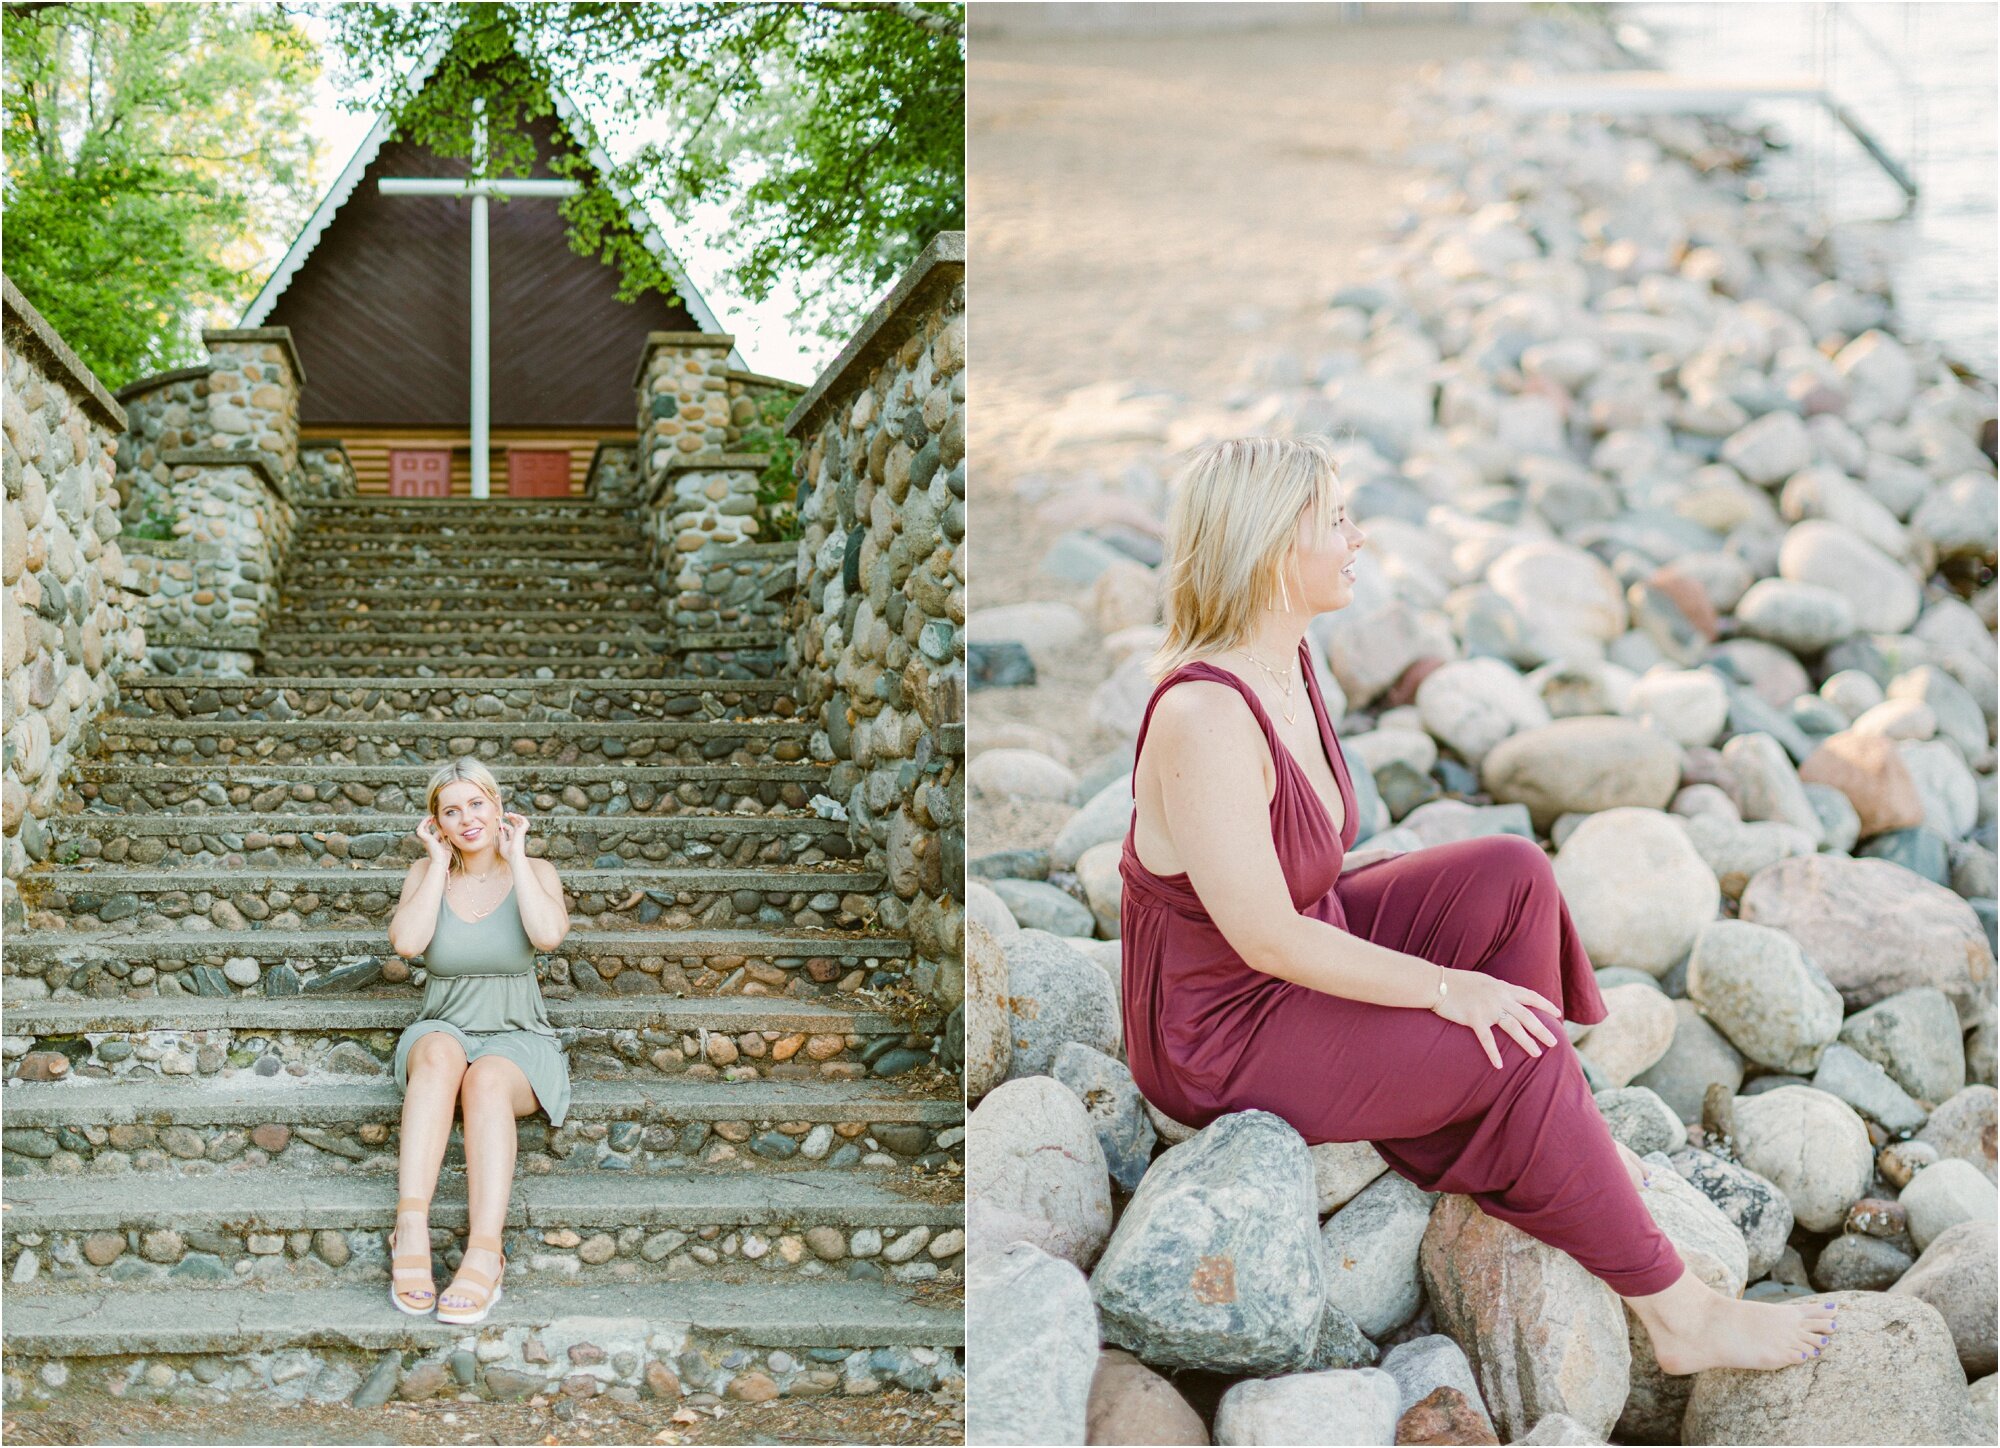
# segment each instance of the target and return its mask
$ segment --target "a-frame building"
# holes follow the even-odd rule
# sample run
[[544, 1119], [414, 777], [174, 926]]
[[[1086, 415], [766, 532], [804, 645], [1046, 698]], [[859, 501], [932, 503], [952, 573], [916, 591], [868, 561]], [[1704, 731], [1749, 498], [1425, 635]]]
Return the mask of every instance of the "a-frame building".
[[[375, 183], [385, 177], [464, 177], [469, 163], [390, 136], [391, 116], [381, 115], [247, 309], [239, 326], [288, 326], [308, 380], [301, 397], [301, 441], [341, 440], [354, 465], [361, 494], [439, 493], [448, 474], [451, 495], [469, 493], [471, 201], [458, 197], [383, 196]], [[580, 491], [596, 443], [636, 438], [632, 372], [649, 332], [725, 331], [650, 218], [621, 192], [629, 223], [673, 278], [680, 295], [671, 303], [654, 291], [629, 304], [615, 299], [620, 275], [610, 264], [572, 251], [554, 199], [518, 199], [492, 203], [489, 209], [491, 466], [494, 496]], [[552, 177], [551, 156], [577, 152], [590, 163], [584, 184], [602, 184], [610, 165], [587, 118], [557, 86], [550, 94], [556, 113], [526, 123], [537, 153], [530, 177]], [[449, 43], [440, 41], [415, 67], [411, 84], [421, 87]]]

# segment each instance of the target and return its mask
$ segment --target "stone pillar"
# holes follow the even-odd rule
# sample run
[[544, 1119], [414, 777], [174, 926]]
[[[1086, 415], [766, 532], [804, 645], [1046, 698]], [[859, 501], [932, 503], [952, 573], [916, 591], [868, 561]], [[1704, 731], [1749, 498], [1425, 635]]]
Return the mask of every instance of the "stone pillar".
[[201, 333], [212, 362], [207, 384], [209, 437], [196, 446], [230, 449], [252, 448], [270, 456], [272, 469], [287, 489], [300, 474], [299, 443], [299, 396], [306, 379], [287, 327], [260, 327], [240, 329], [209, 329]]

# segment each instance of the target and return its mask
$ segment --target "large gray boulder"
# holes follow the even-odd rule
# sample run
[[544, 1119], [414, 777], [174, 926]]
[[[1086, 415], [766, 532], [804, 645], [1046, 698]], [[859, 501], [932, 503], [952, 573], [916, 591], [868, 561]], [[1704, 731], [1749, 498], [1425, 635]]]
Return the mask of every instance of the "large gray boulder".
[[1106, 973], [1067, 940], [1039, 929], [1024, 929], [1002, 942], [1007, 962], [1011, 1043], [1010, 1079], [1050, 1075], [1059, 1046], [1071, 1040], [1115, 1057], [1123, 1044], [1116, 994]]
[[1949, 1330], [1937, 1309], [1917, 1298], [1878, 1293], [1831, 1293], [1841, 1325], [1819, 1358], [1773, 1370], [1714, 1369], [1696, 1374], [1679, 1440], [1688, 1445], [1784, 1444], [1788, 1445], [1949, 1444], [1971, 1442], [1965, 1380]]
[[1941, 1156], [1962, 1159], [1978, 1167], [1992, 1181], [1996, 1177], [1996, 1117], [2000, 1117], [2000, 1098], [1992, 1084], [1974, 1084], [1967, 1087], [1936, 1107], [1917, 1136], [1918, 1140], [1933, 1146]]
[[1053, 1075], [1080, 1099], [1091, 1119], [1113, 1180], [1127, 1193], [1133, 1192], [1149, 1166], [1157, 1136], [1145, 1109], [1145, 1103], [1125, 1064], [1091, 1047], [1067, 1041], [1057, 1051]]
[[1700, 931], [1689, 958], [1687, 994], [1740, 1052], [1750, 1059], [1785, 1073], [1814, 1070], [1825, 1047], [1840, 1035], [1842, 998], [1792, 937], [1779, 930], [1735, 920], [1713, 920]]
[[1944, 1102], [1966, 1086], [1966, 1067], [1962, 1024], [1950, 1000], [1935, 988], [1921, 987], [1896, 994], [1849, 1016], [1841, 1027], [1840, 1040], [1881, 1067], [1911, 1096], [1932, 1105]]
[[1897, 864], [1877, 859], [1820, 855], [1784, 860], [1756, 874], [1743, 894], [1739, 919], [1780, 929], [1794, 938], [1840, 993], [1848, 1011], [1858, 1011], [1898, 993], [1923, 986], [1935, 987], [1951, 1000], [1964, 1026], [1975, 1025], [1993, 990], [1995, 956], [1974, 909], [1961, 897]]
[[1427, 1193], [1393, 1171], [1377, 1179], [1325, 1222], [1321, 1235], [1327, 1251], [1330, 1302], [1348, 1315], [1364, 1335], [1378, 1341], [1414, 1319], [1423, 1302], [1417, 1255], [1436, 1194]]
[[1912, 1268], [1890, 1289], [1891, 1293], [1919, 1298], [1938, 1310], [1951, 1333], [1961, 1365], [1970, 1380], [1994, 1373], [2000, 1362], [1996, 1349], [1996, 1324], [2000, 1322], [2000, 1257], [1995, 1257], [2000, 1235], [1992, 1221], [1964, 1220], [1944, 1230], [1930, 1242]]
[[1229, 1113], [1158, 1158], [1142, 1180], [1097, 1266], [1091, 1282], [1106, 1339], [1156, 1366], [1195, 1368], [1239, 1374], [1280, 1374], [1311, 1365], [1326, 1304], [1326, 1256], [1318, 1234], [1313, 1173], [1305, 1143], [1295, 1130], [1270, 1112]]
[[1085, 1277], [1072, 1263], [1050, 1256], [1031, 1244], [1019, 1243], [1000, 1251], [971, 1255], [966, 1271], [966, 1311], [979, 1328], [967, 1335], [966, 1376], [978, 1389], [968, 1396], [967, 1442], [982, 1445], [1083, 1445], [1086, 1441], [1086, 1413], [1099, 1349], [1096, 1316]]

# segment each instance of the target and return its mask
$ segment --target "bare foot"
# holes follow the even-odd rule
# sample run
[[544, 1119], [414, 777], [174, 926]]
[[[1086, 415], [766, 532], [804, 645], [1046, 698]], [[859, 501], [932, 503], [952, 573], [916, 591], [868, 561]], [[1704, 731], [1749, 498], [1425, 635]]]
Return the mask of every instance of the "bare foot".
[[1647, 1187], [1651, 1170], [1637, 1154], [1623, 1144], [1614, 1141], [1634, 1186], [1642, 1189]]
[[1689, 1275], [1656, 1298], [1681, 1297], [1675, 1309], [1640, 1313], [1660, 1366], [1668, 1374], [1683, 1375], [1719, 1367], [1760, 1370], [1775, 1369], [1817, 1359], [1830, 1343], [1838, 1322], [1833, 1299], [1819, 1295], [1776, 1302], [1751, 1302], [1722, 1296]]

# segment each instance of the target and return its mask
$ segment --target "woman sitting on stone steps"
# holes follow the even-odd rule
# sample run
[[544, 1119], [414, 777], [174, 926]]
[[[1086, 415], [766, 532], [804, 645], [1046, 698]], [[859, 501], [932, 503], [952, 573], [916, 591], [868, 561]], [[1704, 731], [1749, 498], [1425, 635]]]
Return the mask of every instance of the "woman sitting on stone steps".
[[1217, 443], [1198, 452], [1179, 479], [1169, 525], [1165, 639], [1136, 746], [1133, 817], [1122, 854], [1122, 1019], [1130, 1069], [1141, 1092], [1169, 1117], [1198, 1128], [1227, 1113], [1261, 1108], [1286, 1120], [1310, 1143], [1370, 1141], [1393, 1169], [1426, 1191], [1468, 1194], [1482, 1210], [1565, 1252], [1620, 1294], [1646, 1327], [1660, 1367], [1676, 1375], [1717, 1367], [1773, 1369], [1818, 1356], [1836, 1325], [1833, 1304], [1821, 1298], [1765, 1304], [1721, 1296], [1688, 1270], [1641, 1200], [1644, 1166], [1610, 1136], [1562, 1023], [1607, 1018], [1591, 964], [1541, 846], [1517, 835], [1476, 838], [1341, 868], [1358, 832], [1356, 795], [1304, 641], [1311, 619], [1354, 601], [1354, 561], [1365, 536], [1346, 513], [1331, 448], [1323, 439], [1252, 438]]
[[[428, 784], [426, 818], [416, 827], [427, 857], [412, 866], [388, 930], [392, 948], [405, 959], [424, 954], [428, 980], [418, 1019], [402, 1031], [394, 1056], [395, 1080], [404, 1088], [391, 1300], [403, 1311], [464, 1326], [482, 1321], [501, 1297], [502, 1239], [517, 1151], [516, 1119], [542, 1108], [555, 1128], [563, 1124], [571, 1095], [566, 1055], [547, 1015], [535, 974], [536, 952], [556, 949], [570, 929], [562, 885], [554, 865], [526, 854], [527, 816], [506, 811], [495, 776], [477, 759], [463, 758], [440, 767]], [[455, 1104], [462, 1107], [470, 1231], [458, 1274], [440, 1299], [430, 1265], [428, 1210], [451, 1131]]]

